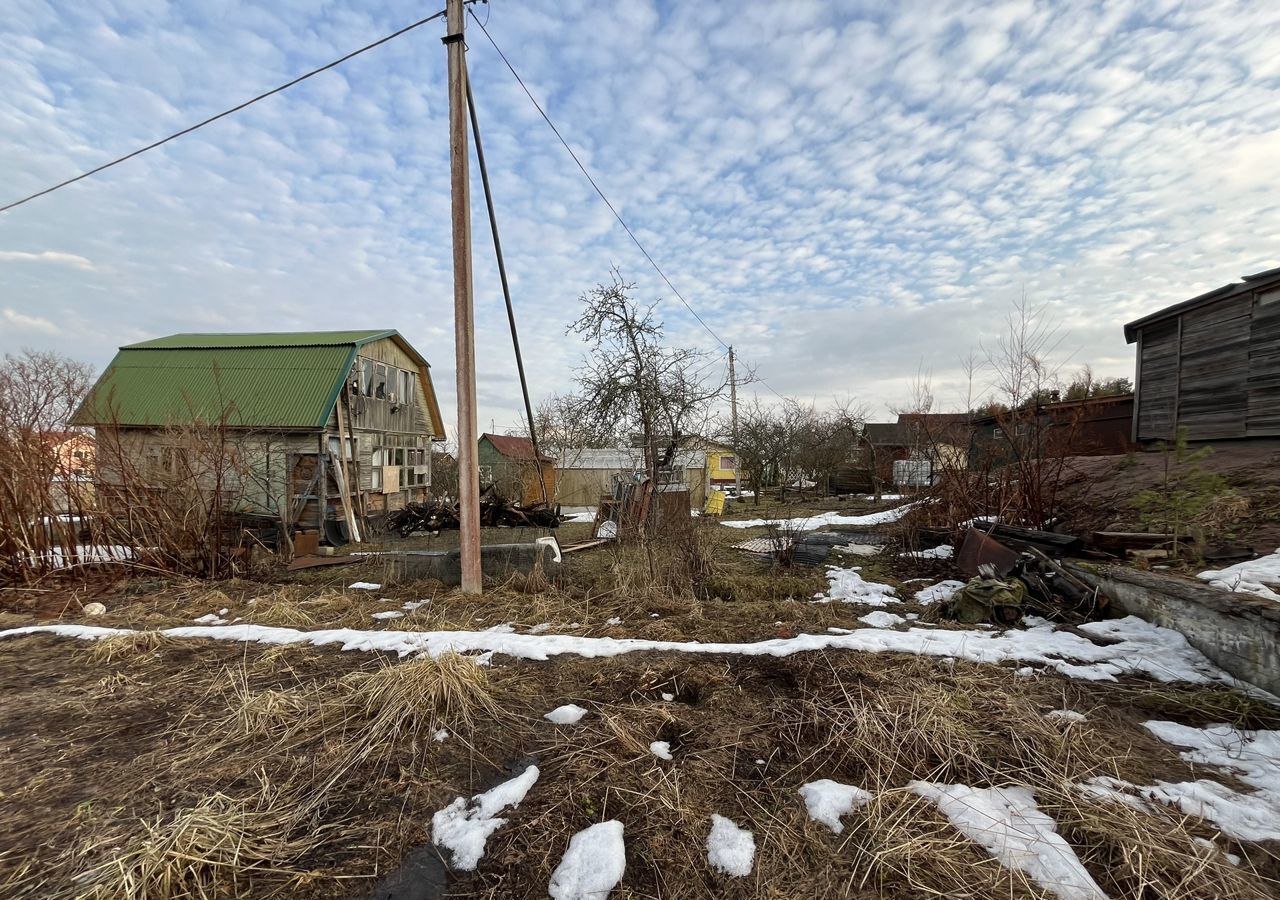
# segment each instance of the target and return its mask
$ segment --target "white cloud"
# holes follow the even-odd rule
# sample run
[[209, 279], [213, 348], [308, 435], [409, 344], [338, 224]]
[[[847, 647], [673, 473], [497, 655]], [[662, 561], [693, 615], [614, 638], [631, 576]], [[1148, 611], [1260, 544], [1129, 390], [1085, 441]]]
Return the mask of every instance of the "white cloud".
[[46, 263], [70, 266], [83, 269], [93, 269], [94, 267], [91, 261], [85, 257], [73, 254], [47, 250], [36, 253], [21, 251], [0, 251], [0, 262], [25, 262]]
[[6, 307], [0, 311], [0, 317], [6, 324], [17, 332], [32, 333], [39, 333], [53, 335], [61, 334], [61, 330], [52, 321], [39, 317], [26, 315]]

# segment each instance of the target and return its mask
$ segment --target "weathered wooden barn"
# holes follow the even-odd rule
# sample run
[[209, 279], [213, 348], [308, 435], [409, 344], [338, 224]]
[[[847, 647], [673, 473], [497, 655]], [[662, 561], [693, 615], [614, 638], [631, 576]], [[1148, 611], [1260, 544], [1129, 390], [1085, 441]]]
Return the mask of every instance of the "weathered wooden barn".
[[356, 331], [234, 334], [179, 334], [122, 347], [73, 418], [74, 425], [94, 426], [99, 443], [99, 481], [143, 480], [158, 490], [183, 478], [212, 482], [242, 509], [271, 516], [295, 529], [324, 529], [323, 522], [339, 522], [344, 532], [355, 518], [372, 518], [428, 496], [431, 483], [431, 445], [446, 436], [426, 360], [395, 330]]
[[1137, 366], [1132, 438], [1144, 442], [1174, 439], [1183, 427], [1189, 441], [1206, 441], [1280, 436], [1280, 268], [1261, 272], [1128, 323], [1125, 328], [1126, 341], [1137, 344]]

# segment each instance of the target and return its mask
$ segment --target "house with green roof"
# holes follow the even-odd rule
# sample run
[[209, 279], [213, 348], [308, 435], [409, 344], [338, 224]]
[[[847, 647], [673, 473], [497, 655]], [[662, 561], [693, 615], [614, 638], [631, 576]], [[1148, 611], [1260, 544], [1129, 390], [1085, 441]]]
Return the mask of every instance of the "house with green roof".
[[349, 522], [354, 517], [375, 517], [430, 495], [432, 444], [446, 436], [427, 361], [395, 330], [359, 331], [207, 334], [178, 334], [121, 347], [74, 416], [73, 424], [95, 428], [99, 447], [116, 447], [116, 465], [100, 460], [100, 480], [123, 479], [123, 472], [142, 473], [157, 484], [192, 473], [192, 435], [217, 435], [234, 442], [238, 472], [256, 489], [243, 491], [242, 505], [277, 517], [296, 529], [323, 527], [323, 521]]

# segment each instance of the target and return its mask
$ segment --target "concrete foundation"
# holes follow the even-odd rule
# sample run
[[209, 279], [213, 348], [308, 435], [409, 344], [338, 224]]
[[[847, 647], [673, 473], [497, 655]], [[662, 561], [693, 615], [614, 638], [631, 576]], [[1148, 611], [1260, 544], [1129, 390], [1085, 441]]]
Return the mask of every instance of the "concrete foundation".
[[1081, 563], [1067, 563], [1067, 568], [1087, 583], [1098, 588], [1112, 600], [1116, 615], [1136, 615], [1153, 623], [1181, 632], [1193, 646], [1227, 673], [1280, 696], [1280, 604], [1246, 593], [1229, 592], [1175, 577], [1117, 566], [1094, 566]]
[[[535, 543], [482, 545], [481, 550], [482, 575], [486, 578], [502, 579], [515, 574], [531, 574], [538, 568], [550, 578], [558, 573], [561, 562], [559, 547], [552, 539]], [[388, 564], [389, 581], [396, 582], [424, 579], [433, 579], [451, 587], [461, 584], [461, 569], [460, 550], [454, 549], [447, 551], [390, 551], [371, 555]]]

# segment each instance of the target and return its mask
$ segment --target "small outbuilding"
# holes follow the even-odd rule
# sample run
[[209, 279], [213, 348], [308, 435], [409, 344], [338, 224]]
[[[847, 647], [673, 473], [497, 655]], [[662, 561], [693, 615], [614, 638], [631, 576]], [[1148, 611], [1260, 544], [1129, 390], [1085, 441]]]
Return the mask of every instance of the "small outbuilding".
[[1126, 341], [1138, 344], [1132, 436], [1138, 442], [1173, 440], [1183, 427], [1190, 442], [1280, 437], [1280, 267], [1255, 274], [1124, 325]]
[[481, 489], [492, 487], [495, 493], [510, 502], [519, 502], [527, 506], [551, 500], [556, 496], [556, 460], [542, 453], [535, 454], [531, 439], [516, 436], [485, 433], [479, 438], [477, 456]]

